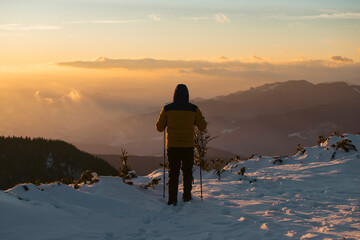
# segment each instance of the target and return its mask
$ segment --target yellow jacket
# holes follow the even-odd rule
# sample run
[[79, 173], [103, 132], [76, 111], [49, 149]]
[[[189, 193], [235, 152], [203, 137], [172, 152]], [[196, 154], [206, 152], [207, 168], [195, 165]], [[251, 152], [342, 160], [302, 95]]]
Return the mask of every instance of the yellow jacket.
[[175, 91], [174, 98], [174, 102], [164, 106], [161, 112], [158, 120], [156, 124], [156, 128], [159, 132], [163, 132], [167, 126], [168, 130], [167, 131], [167, 147], [194, 147], [194, 127], [197, 126], [200, 131], [205, 131], [207, 124], [201, 112], [197, 106], [188, 102], [188, 93], [187, 89], [185, 85], [179, 84]]

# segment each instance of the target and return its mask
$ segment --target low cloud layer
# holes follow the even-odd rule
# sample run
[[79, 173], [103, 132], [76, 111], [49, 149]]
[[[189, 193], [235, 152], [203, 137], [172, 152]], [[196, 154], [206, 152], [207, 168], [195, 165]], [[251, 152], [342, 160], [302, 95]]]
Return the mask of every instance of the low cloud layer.
[[42, 30], [58, 30], [63, 28], [61, 26], [49, 25], [31, 25], [13, 24], [6, 24], [4, 25], [0, 25], [0, 30], [17, 31], [23, 31]]
[[360, 13], [358, 12], [346, 12], [334, 11], [336, 12], [328, 13], [321, 13], [313, 15], [306, 15], [298, 16], [290, 15], [281, 15], [273, 16], [269, 17], [272, 18], [282, 20], [311, 20], [322, 19], [326, 20], [335, 19], [337, 20], [342, 19], [360, 19]]
[[330, 56], [330, 58], [332, 61], [339, 62], [348, 63], [352, 63], [353, 61], [354, 60], [345, 57], [339, 56]]
[[211, 67], [219, 67], [219, 65], [223, 67], [229, 67], [237, 63], [236, 61], [231, 61], [219, 63], [215, 62], [205, 61], [196, 61], [174, 60], [154, 59], [150, 58], [138, 59], [111, 59], [103, 57], [99, 57], [99, 58], [93, 61], [76, 61], [62, 62], [58, 62], [57, 65], [64, 66], [84, 68], [106, 69], [107, 68], [121, 68], [131, 70], [146, 70], [169, 69], [194, 68], [202, 67], [206, 68]]
[[150, 58], [140, 59], [111, 59], [102, 57], [92, 61], [80, 61], [58, 62], [58, 66], [64, 66], [81, 68], [100, 69], [125, 69], [133, 71], [174, 69], [183, 74], [188, 74], [195, 73], [197, 74], [228, 77], [238, 77], [257, 78], [262, 77], [265, 82], [267, 79], [276, 80], [273, 78], [277, 76], [283, 80], [301, 78], [311, 80], [315, 78], [321, 81], [335, 81], [334, 76], [339, 78], [339, 80], [353, 79], [357, 79], [360, 74], [360, 64], [352, 61], [354, 60], [340, 56], [330, 56], [328, 60], [310, 60], [279, 62], [272, 62], [266, 61], [259, 57], [251, 55], [252, 62], [248, 62], [235, 60], [228, 60], [222, 56], [221, 61], [208, 61], [192, 60], [194, 61], [178, 60], [154, 59]]
[[34, 94], [34, 98], [39, 102], [51, 104], [57, 103], [56, 104], [60, 103], [73, 102], [80, 102], [82, 98], [82, 94], [77, 90], [73, 88], [62, 94], [57, 93], [53, 91], [52, 92], [48, 91], [42, 92], [44, 91], [36, 90]]
[[344, 66], [340, 63], [352, 63], [357, 65], [353, 60], [342, 56], [331, 56], [328, 58], [332, 61], [317, 59], [319, 60], [306, 60], [296, 61], [276, 62], [266, 61], [259, 57], [252, 55], [251, 58], [252, 61], [248, 61], [230, 60], [224, 56], [219, 59], [222, 61], [211, 61], [193, 60], [189, 61], [185, 60], [178, 60], [156, 59], [151, 58], [135, 59], [113, 59], [102, 57], [100, 57], [92, 61], [77, 61], [57, 62], [56, 64], [60, 66], [64, 66], [81, 68], [100, 69], [113, 69], [117, 68], [131, 70], [148, 70], [171, 69], [187, 69], [210, 68], [225, 68], [231, 70], [271, 70], [282, 69], [287, 66], [291, 68], [295, 66], [319, 67], [330, 68], [340, 68]]
[[99, 19], [101, 20], [86, 20], [68, 21], [63, 23], [66, 24], [114, 24], [131, 23], [146, 22], [149, 20], [145, 19], [139, 19], [121, 20], [103, 20]]

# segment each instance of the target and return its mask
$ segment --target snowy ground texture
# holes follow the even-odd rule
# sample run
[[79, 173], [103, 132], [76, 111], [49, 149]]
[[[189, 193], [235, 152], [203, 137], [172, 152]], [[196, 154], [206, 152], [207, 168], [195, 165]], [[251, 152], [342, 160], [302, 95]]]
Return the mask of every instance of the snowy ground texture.
[[[305, 148], [306, 152], [282, 159], [282, 163], [273, 164], [274, 157], [256, 157], [250, 160], [229, 163], [224, 169], [221, 181], [212, 173], [205, 173], [203, 182], [204, 202], [200, 202], [199, 169], [194, 167], [195, 182], [193, 191], [194, 199], [186, 204], [181, 202], [175, 207], [166, 205], [166, 200], [162, 198], [162, 184], [157, 185], [155, 189], [144, 190], [142, 186], [154, 177], [162, 177], [161, 169], [147, 176], [136, 178], [134, 186], [125, 185], [118, 177], [100, 177], [100, 182], [93, 185], [84, 185], [78, 190], [66, 185], [55, 183], [37, 187], [31, 184], [22, 184], [6, 191], [0, 191], [0, 239], [58, 239], [210, 239], [356, 239], [360, 239], [360, 152], [353, 150], [347, 152], [330, 146], [344, 139], [349, 139], [360, 151], [360, 136], [347, 134], [343, 137], [332, 137], [320, 146]], [[246, 169], [245, 176], [236, 174], [243, 165]]]

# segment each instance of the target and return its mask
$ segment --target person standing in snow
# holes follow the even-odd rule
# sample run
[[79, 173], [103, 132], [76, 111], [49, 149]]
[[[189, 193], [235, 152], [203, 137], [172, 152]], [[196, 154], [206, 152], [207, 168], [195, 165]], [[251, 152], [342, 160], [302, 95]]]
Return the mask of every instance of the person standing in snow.
[[183, 172], [183, 201], [186, 202], [191, 200], [192, 181], [193, 178], [192, 173], [194, 154], [194, 127], [196, 126], [201, 131], [206, 131], [207, 123], [198, 107], [196, 105], [189, 103], [189, 94], [187, 86], [183, 84], [178, 84], [174, 93], [173, 102], [163, 107], [158, 120], [156, 124], [156, 128], [159, 132], [163, 132], [167, 126], [167, 132], [166, 141], [169, 166], [169, 185], [168, 192], [169, 194], [168, 205], [176, 205], [177, 203], [178, 186], [180, 167]]

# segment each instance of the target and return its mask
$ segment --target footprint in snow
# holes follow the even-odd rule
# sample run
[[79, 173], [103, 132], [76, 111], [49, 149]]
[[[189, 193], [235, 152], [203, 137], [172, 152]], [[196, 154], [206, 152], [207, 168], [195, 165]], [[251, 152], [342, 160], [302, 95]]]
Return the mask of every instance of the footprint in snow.
[[222, 210], [222, 214], [225, 215], [231, 215], [231, 210], [227, 208], [223, 208]]
[[150, 217], [146, 217], [142, 219], [142, 222], [145, 224], [149, 224], [151, 222], [151, 218]]
[[114, 237], [114, 233], [109, 231], [105, 233], [105, 239], [112, 239]]
[[225, 202], [224, 205], [227, 206], [231, 206], [229, 207], [233, 206], [237, 206], [238, 205], [232, 202]]

